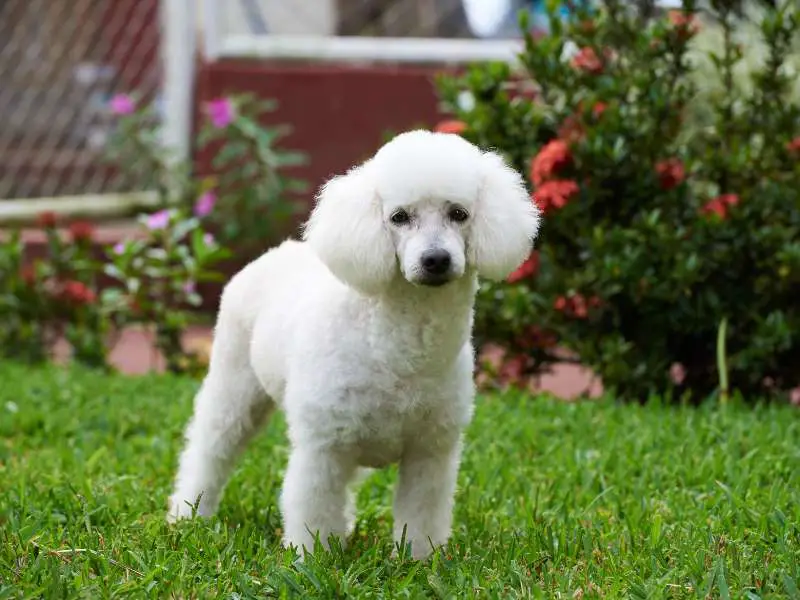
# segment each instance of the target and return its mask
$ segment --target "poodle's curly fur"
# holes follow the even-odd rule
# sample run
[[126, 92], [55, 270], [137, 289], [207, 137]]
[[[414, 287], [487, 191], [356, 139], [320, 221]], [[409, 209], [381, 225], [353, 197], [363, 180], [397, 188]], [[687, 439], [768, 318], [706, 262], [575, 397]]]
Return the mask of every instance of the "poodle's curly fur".
[[482, 151], [459, 136], [414, 130], [395, 137], [365, 163], [323, 185], [301, 241], [286, 241], [236, 273], [223, 292], [208, 372], [196, 398], [167, 519], [213, 514], [237, 455], [277, 406], [285, 411], [291, 451], [280, 500], [285, 544], [313, 552], [315, 535], [326, 548], [331, 534], [343, 540], [355, 523], [352, 483], [360, 470], [399, 462], [399, 477], [394, 506], [395, 539], [410, 543], [413, 557], [422, 558], [447, 541], [451, 530], [453, 500], [461, 453], [462, 433], [471, 418], [474, 400], [472, 326], [478, 276], [502, 280], [530, 254], [541, 218], [519, 174], [505, 164], [498, 154]]

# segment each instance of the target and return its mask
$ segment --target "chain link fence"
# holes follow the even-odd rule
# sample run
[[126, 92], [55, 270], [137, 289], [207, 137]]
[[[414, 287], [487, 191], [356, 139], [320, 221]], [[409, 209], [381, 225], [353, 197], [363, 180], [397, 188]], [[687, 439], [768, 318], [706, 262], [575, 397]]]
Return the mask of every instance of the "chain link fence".
[[107, 103], [114, 94], [135, 92], [146, 101], [157, 99], [160, 85], [158, 0], [0, 0], [0, 200], [95, 194], [136, 190], [136, 182], [127, 181], [103, 161], [104, 148], [113, 124]]

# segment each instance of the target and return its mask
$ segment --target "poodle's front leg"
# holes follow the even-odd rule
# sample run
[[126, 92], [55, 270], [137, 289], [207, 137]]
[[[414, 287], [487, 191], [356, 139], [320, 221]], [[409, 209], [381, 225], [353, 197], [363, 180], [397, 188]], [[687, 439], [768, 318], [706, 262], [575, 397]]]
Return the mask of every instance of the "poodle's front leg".
[[313, 552], [316, 534], [324, 548], [329, 549], [329, 536], [334, 535], [344, 544], [348, 526], [347, 510], [348, 496], [348, 486], [355, 472], [355, 465], [350, 457], [327, 448], [310, 448], [299, 446], [294, 448], [290, 456], [281, 494], [281, 507], [284, 523], [283, 546], [295, 546], [301, 553], [304, 546], [308, 552]]
[[422, 449], [415, 449], [405, 455], [400, 463], [399, 480], [395, 498], [394, 515], [394, 536], [396, 545], [402, 542], [405, 527], [405, 544], [411, 543], [411, 556], [416, 559], [426, 558], [434, 548], [444, 545], [451, 534], [453, 502], [461, 452], [461, 443], [459, 439], [448, 448], [438, 448], [433, 452]]

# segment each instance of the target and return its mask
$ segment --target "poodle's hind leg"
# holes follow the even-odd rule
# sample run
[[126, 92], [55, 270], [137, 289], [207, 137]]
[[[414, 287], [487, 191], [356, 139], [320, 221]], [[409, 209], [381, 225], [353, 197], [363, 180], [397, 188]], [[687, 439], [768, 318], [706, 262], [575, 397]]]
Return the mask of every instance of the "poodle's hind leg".
[[273, 411], [275, 403], [266, 395], [244, 356], [232, 356], [231, 348], [215, 340], [209, 371], [195, 399], [194, 413], [185, 433], [186, 444], [180, 457], [174, 491], [169, 500], [168, 521], [192, 516], [195, 509], [200, 516], [211, 516], [216, 510], [223, 490], [239, 454]]
[[366, 468], [358, 468], [353, 478], [350, 482], [347, 489], [347, 496], [345, 508], [346, 528], [345, 535], [348, 539], [354, 532], [357, 522], [357, 498], [360, 488], [366, 479], [372, 474], [373, 470]]

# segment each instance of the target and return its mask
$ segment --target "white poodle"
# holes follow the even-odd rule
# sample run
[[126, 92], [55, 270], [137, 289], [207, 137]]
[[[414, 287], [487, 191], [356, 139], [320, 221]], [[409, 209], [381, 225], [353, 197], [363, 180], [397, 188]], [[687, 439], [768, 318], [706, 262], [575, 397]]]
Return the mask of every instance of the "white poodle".
[[169, 508], [169, 520], [214, 512], [238, 454], [277, 405], [285, 411], [291, 451], [280, 500], [285, 544], [313, 551], [316, 534], [325, 548], [332, 534], [343, 541], [356, 522], [352, 483], [361, 468], [380, 468], [399, 460], [399, 479], [394, 506], [395, 540], [410, 543], [412, 556], [422, 558], [449, 539], [463, 428], [471, 419], [474, 395], [471, 331], [478, 275], [502, 280], [528, 256], [539, 227], [539, 213], [520, 176], [496, 154], [482, 151], [459, 136], [414, 130], [394, 138], [365, 163], [325, 183], [304, 232], [304, 242], [288, 241], [264, 254], [233, 277], [223, 292], [208, 372], [196, 399]]

